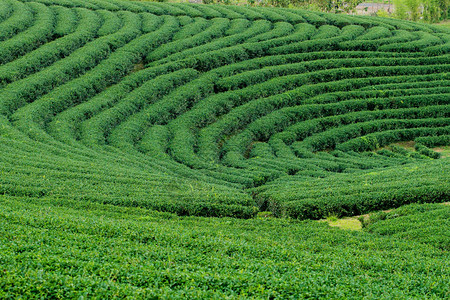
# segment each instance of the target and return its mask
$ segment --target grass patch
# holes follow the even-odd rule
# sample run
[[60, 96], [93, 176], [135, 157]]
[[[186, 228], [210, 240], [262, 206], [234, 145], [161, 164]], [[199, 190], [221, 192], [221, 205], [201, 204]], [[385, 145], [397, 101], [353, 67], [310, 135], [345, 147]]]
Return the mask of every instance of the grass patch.
[[355, 217], [338, 219], [335, 217], [330, 217], [325, 220], [321, 220], [321, 222], [327, 222], [328, 225], [332, 227], [337, 227], [344, 230], [353, 230], [358, 231], [362, 229], [362, 226], [360, 221]]
[[432, 150], [441, 154], [441, 158], [446, 158], [450, 157], [450, 146], [439, 146], [441, 147], [432, 148]]
[[402, 141], [404, 142], [400, 142], [392, 144], [391, 146], [394, 145], [396, 145], [404, 148], [410, 151], [415, 151], [414, 145], [415, 147], [415, 142], [413, 141]]
[[143, 62], [142, 61], [138, 63], [136, 63], [133, 67], [133, 68], [131, 72], [134, 73], [142, 70], [145, 69], [145, 66]]
[[435, 24], [437, 25], [445, 27], [450, 28], [450, 20], [448, 20]]

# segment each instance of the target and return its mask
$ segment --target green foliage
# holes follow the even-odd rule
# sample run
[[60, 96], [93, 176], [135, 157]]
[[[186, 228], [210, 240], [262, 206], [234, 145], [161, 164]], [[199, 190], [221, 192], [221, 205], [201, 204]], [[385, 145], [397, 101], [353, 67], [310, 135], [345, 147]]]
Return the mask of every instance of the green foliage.
[[[248, 2], [252, 5], [268, 5], [276, 7], [300, 7], [309, 9], [314, 8], [312, 9], [320, 10], [326, 12], [340, 13], [343, 12], [350, 12], [354, 10], [357, 5], [363, 2], [362, 0], [332, 0], [334, 1], [326, 0], [313, 0], [315, 1], [307, 0], [267, 0], [259, 2]], [[229, 4], [228, 2], [224, 4]]]
[[438, 22], [442, 20], [447, 20], [448, 16], [449, 4], [449, 0], [393, 0], [394, 5], [395, 9], [394, 12], [394, 16], [400, 19], [417, 21], [421, 19], [428, 22], [433, 23]]
[[377, 222], [381, 221], [386, 219], [387, 215], [387, 213], [382, 211], [380, 212], [374, 213], [369, 216], [367, 220], [364, 216], [362, 216], [358, 217], [358, 219], [361, 223], [363, 228], [366, 228]]
[[386, 213], [380, 213], [372, 215], [367, 223], [364, 223], [367, 231], [371, 233], [383, 236], [389, 236], [432, 245], [447, 251], [450, 250], [450, 236], [448, 231], [450, 213], [448, 205], [443, 205], [429, 204], [423, 205], [413, 204], [393, 210]]
[[[110, 0], [4, 0], [0, 5], [0, 194], [25, 198], [45, 198], [53, 201], [145, 209], [185, 216], [252, 218], [259, 215], [302, 219], [347, 216], [396, 207], [409, 203], [442, 202], [448, 200], [448, 163], [430, 148], [449, 145], [450, 110], [449, 35], [447, 29], [393, 19], [359, 17], [283, 8], [180, 4]], [[400, 141], [416, 141], [416, 152], [379, 148]], [[336, 12], [353, 8], [355, 2], [323, 2], [324, 9]], [[407, 4], [415, 8], [412, 18], [417, 18], [417, 1]], [[429, 18], [435, 18], [437, 13], [429, 11]]]
[[441, 205], [406, 207], [407, 214], [396, 212], [400, 217], [377, 222], [365, 231], [355, 232], [328, 227], [325, 223], [310, 221], [302, 222], [272, 218], [261, 218], [249, 220], [202, 218], [182, 218], [166, 213], [61, 199], [0, 196], [0, 243], [2, 266], [0, 281], [0, 297], [5, 298], [81, 298], [185, 298], [194, 299], [217, 298], [240, 298], [339, 297], [376, 299], [388, 296], [399, 298], [419, 297], [444, 298], [448, 295], [448, 230], [449, 208]]
[[[0, 2], [0, 37], [4, 59], [0, 67], [0, 298], [167, 298], [171, 299], [246, 298], [448, 298], [448, 207], [427, 205], [408, 207], [371, 217], [363, 232], [346, 232], [315, 221], [299, 221], [295, 219], [349, 216], [416, 203], [449, 201], [449, 164], [429, 148], [438, 145], [448, 145], [450, 79], [447, 48], [448, 34], [435, 28], [395, 20], [383, 21], [294, 10], [237, 8], [114, 1], [45, 0], [16, 2]], [[371, 152], [382, 145], [407, 139], [416, 141], [418, 155], [396, 149]]]
[[416, 151], [419, 152], [419, 153], [434, 159], [436, 159], [440, 158], [440, 153], [434, 151], [423, 145], [419, 143], [416, 143], [415, 146]]
[[388, 12], [383, 9], [379, 9], [381, 10], [378, 10], [376, 14], [378, 17], [382, 17], [386, 18], [390, 16]]

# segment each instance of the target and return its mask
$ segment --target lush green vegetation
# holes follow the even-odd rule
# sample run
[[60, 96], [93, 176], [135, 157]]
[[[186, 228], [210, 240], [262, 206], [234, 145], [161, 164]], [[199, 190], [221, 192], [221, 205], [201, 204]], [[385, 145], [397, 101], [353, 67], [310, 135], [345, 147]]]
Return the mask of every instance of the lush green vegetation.
[[418, 21], [416, 20], [422, 20], [430, 22], [436, 22], [448, 19], [448, 14], [450, 9], [448, 0], [393, 0], [395, 7], [395, 17], [403, 19]]
[[[444, 298], [448, 296], [448, 244], [446, 231], [428, 236], [448, 220], [448, 207], [430, 203], [449, 201], [450, 167], [445, 149], [450, 145], [450, 32], [447, 28], [383, 18], [356, 17], [286, 9], [101, 0], [3, 0], [0, 6], [0, 298], [62, 298], [131, 296], [181, 298], [230, 297], [289, 298], [303, 297], [356, 298], [382, 298], [417, 297]], [[346, 232], [309, 219], [358, 215], [413, 203], [422, 205], [398, 211], [398, 218], [388, 214], [369, 220], [362, 232]], [[410, 148], [398, 146], [407, 141]]]
[[367, 228], [368, 232], [378, 234], [384, 236], [392, 236], [398, 238], [407, 239], [411, 241], [431, 244], [444, 250], [450, 250], [450, 233], [448, 229], [450, 225], [449, 203], [446, 203], [446, 206], [442, 206], [430, 204], [418, 205], [420, 204], [414, 204], [402, 207], [393, 211], [385, 212], [380, 212], [370, 216], [366, 222], [362, 222], [363, 226]]
[[[130, 207], [141, 207], [183, 215], [252, 218], [260, 211], [269, 210], [276, 216], [300, 218], [322, 218], [328, 215], [353, 215], [415, 202], [441, 202], [448, 198], [449, 166], [432, 147], [448, 146], [450, 126], [449, 33], [447, 29], [389, 19], [375, 19], [292, 10], [120, 1], [26, 1], [6, 0], [1, 7], [0, 89], [1, 193], [12, 196], [67, 198]], [[396, 147], [390, 150], [382, 147], [401, 141], [416, 141], [415, 152]]]
[[[301, 8], [316, 11], [347, 14], [361, 14], [360, 8], [356, 8], [362, 3], [366, 3], [372, 6], [359, 6], [374, 16], [390, 17], [398, 19], [434, 23], [440, 22], [448, 20], [448, 15], [450, 11], [449, 0], [201, 0], [201, 3], [208, 4], [237, 5], [242, 5], [254, 7], [266, 7]], [[189, 2], [186, 0], [135, 0], [138, 1], [168, 2], [180, 3]], [[377, 4], [388, 4], [390, 8], [377, 6]]]
[[201, 299], [210, 298], [308, 298], [385, 299], [422, 298], [441, 299], [448, 298], [449, 269], [450, 261], [448, 253], [450, 236], [448, 232], [450, 207], [438, 204], [407, 207], [389, 213], [386, 218], [371, 225], [362, 231], [346, 231], [314, 221], [300, 221], [272, 218], [253, 219], [177, 217], [136, 208], [126, 208], [75, 201], [2, 196], [0, 204], [0, 260], [2, 267], [0, 274], [0, 298], [79, 298], [148, 297]]

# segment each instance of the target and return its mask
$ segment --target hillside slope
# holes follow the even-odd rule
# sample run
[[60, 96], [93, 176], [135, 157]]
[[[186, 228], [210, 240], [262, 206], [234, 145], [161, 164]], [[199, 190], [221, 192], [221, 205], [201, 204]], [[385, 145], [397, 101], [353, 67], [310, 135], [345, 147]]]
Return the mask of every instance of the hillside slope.
[[[259, 211], [270, 210], [277, 216], [300, 218], [321, 218], [330, 214], [353, 215], [415, 202], [441, 202], [449, 199], [449, 164], [430, 148], [449, 145], [450, 117], [450, 35], [447, 29], [389, 19], [355, 17], [282, 9], [253, 9], [242, 7], [94, 0], [46, 0], [28, 1], [6, 0], [0, 3], [0, 193], [11, 196], [65, 199], [129, 207], [138, 207], [185, 215], [251, 218]], [[380, 148], [401, 141], [415, 141], [417, 150], [412, 152], [396, 147], [389, 150]]]
[[[447, 29], [393, 20], [332, 15], [295, 10], [102, 0], [0, 0], [0, 299], [120, 299], [448, 299], [450, 277], [449, 234], [450, 206], [426, 202], [449, 201], [449, 162], [432, 149], [449, 146], [450, 34]], [[304, 219], [355, 215], [399, 206], [403, 207], [366, 216], [362, 230], [351, 231], [328, 227], [327, 223]]]

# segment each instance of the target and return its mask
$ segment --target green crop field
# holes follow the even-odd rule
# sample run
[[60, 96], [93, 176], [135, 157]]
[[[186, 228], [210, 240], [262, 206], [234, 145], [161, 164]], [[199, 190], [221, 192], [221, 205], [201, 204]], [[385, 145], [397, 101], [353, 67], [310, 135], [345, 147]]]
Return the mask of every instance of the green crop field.
[[[450, 207], [441, 203], [450, 201], [450, 28], [389, 19], [351, 16], [287, 9], [106, 0], [0, 0], [0, 298], [78, 299], [103, 298], [310, 298], [369, 299], [392, 298], [448, 298], [450, 281], [449, 228]], [[351, 217], [370, 213], [369, 219], [360, 218], [364, 228], [354, 231], [333, 228], [317, 219]]]

